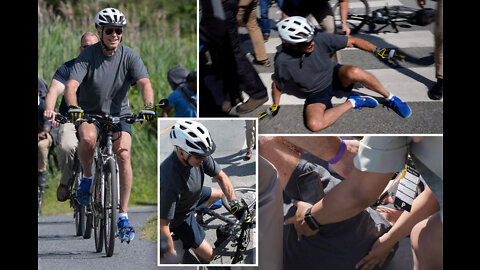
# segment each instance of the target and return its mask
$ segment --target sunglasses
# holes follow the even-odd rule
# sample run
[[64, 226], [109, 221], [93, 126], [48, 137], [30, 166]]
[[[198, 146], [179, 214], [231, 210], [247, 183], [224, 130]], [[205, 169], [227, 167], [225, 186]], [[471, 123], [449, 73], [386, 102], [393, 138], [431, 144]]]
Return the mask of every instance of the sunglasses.
[[108, 28], [110, 29], [106, 29], [105, 32], [107, 35], [111, 35], [115, 30], [115, 32], [117, 35], [121, 35], [123, 31], [123, 29], [121, 28]]

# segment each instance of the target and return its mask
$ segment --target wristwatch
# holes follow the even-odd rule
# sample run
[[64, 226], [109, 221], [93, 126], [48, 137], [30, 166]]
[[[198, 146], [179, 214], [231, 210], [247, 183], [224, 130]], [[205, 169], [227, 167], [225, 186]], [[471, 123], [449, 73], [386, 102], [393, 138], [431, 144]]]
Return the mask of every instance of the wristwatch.
[[322, 225], [319, 224], [311, 214], [311, 210], [313, 206], [309, 208], [308, 208], [305, 214], [304, 220], [312, 230], [319, 230]]

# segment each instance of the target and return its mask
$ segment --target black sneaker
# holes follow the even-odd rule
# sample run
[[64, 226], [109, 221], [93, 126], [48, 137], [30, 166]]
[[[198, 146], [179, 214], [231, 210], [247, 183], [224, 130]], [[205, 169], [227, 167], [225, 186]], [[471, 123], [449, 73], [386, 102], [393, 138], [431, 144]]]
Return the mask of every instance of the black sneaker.
[[438, 79], [437, 82], [432, 88], [428, 90], [427, 94], [430, 99], [435, 100], [440, 100], [443, 96], [443, 79]]

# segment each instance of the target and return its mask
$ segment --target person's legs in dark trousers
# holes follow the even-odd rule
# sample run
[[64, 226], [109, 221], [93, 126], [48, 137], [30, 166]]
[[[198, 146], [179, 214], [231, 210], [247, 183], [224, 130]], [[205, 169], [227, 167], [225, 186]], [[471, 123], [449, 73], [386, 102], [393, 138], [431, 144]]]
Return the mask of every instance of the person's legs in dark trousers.
[[227, 31], [230, 38], [232, 48], [236, 62], [237, 72], [239, 79], [240, 89], [246, 92], [250, 97], [247, 102], [237, 107], [237, 113], [246, 113], [252, 111], [259, 106], [266, 102], [268, 98], [267, 90], [256, 71], [246, 57], [240, 46], [240, 39], [238, 33], [238, 26], [236, 16], [238, 9], [237, 1], [233, 0], [227, 0], [223, 3], [226, 19], [227, 27]]

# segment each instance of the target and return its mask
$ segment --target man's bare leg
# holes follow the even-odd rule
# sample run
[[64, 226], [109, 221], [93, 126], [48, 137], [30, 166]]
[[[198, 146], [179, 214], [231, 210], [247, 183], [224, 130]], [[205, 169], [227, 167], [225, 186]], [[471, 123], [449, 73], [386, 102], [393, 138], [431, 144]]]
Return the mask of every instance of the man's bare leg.
[[198, 256], [202, 259], [208, 262], [212, 261], [214, 258], [214, 252], [213, 248], [210, 243], [207, 242], [205, 238], [198, 248], [192, 248], [192, 249], [195, 253]]
[[120, 196], [120, 206], [119, 213], [127, 213], [127, 209], [133, 180], [133, 175], [130, 157], [131, 141], [131, 135], [127, 132], [121, 132], [121, 135], [119, 139], [117, 138], [120, 133], [116, 133], [114, 137], [113, 150], [117, 157], [117, 163], [119, 168]]
[[338, 71], [338, 75], [341, 82], [344, 87], [354, 83], [359, 83], [368, 89], [378, 93], [384, 97], [388, 98], [390, 94], [383, 86], [378, 80], [377, 78], [370, 73], [358, 67], [354, 66], [344, 65]]
[[308, 104], [305, 108], [305, 112], [306, 124], [308, 128], [312, 131], [318, 131], [326, 128], [330, 126], [334, 123], [345, 113], [353, 107], [351, 102], [348, 101], [340, 105], [329, 109], [328, 110], [325, 104], [321, 103], [316, 103]]
[[77, 152], [78, 150], [79, 159], [82, 165], [84, 177], [92, 177], [92, 166], [94, 155], [94, 151], [97, 138], [97, 132], [96, 127], [92, 124], [86, 123], [82, 123], [79, 128], [79, 142]]

